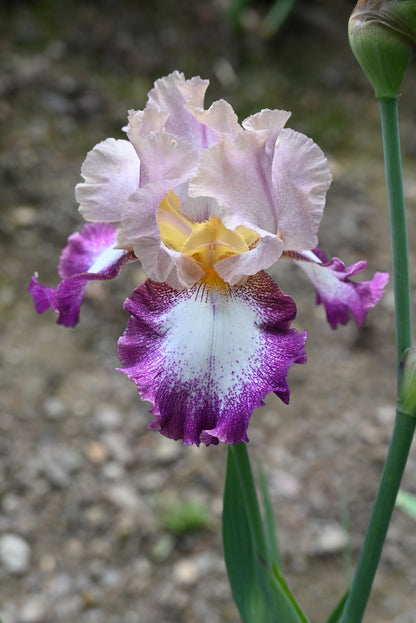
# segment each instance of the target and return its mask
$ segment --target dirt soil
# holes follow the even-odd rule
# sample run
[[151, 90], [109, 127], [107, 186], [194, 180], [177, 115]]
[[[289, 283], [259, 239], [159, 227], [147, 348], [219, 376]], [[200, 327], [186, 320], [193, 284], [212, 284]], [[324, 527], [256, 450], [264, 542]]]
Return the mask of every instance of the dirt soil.
[[[221, 517], [226, 447], [189, 448], [146, 429], [151, 417], [131, 382], [117, 373], [116, 341], [127, 325], [121, 302], [145, 276], [136, 266], [128, 267], [116, 282], [90, 284], [79, 327], [72, 330], [57, 326], [52, 311], [38, 317], [25, 287], [34, 271], [51, 287], [56, 283], [56, 264], [68, 235], [82, 226], [73, 193], [86, 152], [109, 135], [120, 139], [128, 108], [142, 108], [154, 79], [176, 69], [211, 79], [208, 100], [228, 98], [242, 118], [264, 107], [293, 110], [289, 126], [312, 136], [329, 156], [334, 178], [320, 232], [320, 246], [349, 263], [368, 259], [367, 279], [376, 271], [391, 271], [390, 245], [377, 106], [368, 85], [349, 50], [345, 28], [354, 2], [300, 1], [282, 31], [265, 39], [259, 25], [268, 3], [248, 2], [241, 29], [234, 29], [225, 17], [225, 1], [84, 2], [20, 1], [3, 3], [0, 18], [0, 175], [1, 276], [0, 281], [2, 371], [0, 381], [0, 615], [5, 623], [236, 623], [240, 618], [232, 600], [222, 556]], [[253, 414], [249, 429], [251, 459], [263, 461], [273, 500], [288, 581], [313, 622], [323, 621], [344, 590], [364, 535], [393, 424], [395, 395], [395, 354], [392, 286], [360, 330], [353, 324], [331, 331], [309, 285], [297, 269], [281, 260], [270, 272], [298, 305], [297, 329], [308, 329], [308, 363], [290, 370], [291, 404], [287, 407], [271, 396], [265, 406]], [[366, 617], [366, 623], [416, 622], [416, 523], [399, 510], [394, 516]], [[406, 76], [401, 105], [401, 122], [411, 250], [411, 279], [415, 287], [416, 175], [415, 67]], [[416, 454], [412, 451], [402, 487], [415, 494]], [[12, 562], [4, 544], [15, 547]]]

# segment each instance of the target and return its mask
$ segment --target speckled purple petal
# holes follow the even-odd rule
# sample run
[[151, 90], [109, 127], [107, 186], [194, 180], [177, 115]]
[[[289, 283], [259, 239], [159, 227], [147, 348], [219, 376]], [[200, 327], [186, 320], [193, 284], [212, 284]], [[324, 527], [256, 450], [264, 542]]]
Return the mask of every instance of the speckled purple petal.
[[59, 315], [57, 323], [66, 326], [75, 326], [79, 319], [79, 313], [87, 284], [91, 280], [107, 280], [116, 277], [126, 262], [136, 259], [132, 253], [123, 249], [115, 249], [118, 229], [110, 224], [102, 223], [85, 224], [81, 231], [69, 236], [68, 243], [62, 253], [58, 269], [59, 274], [62, 278], [56, 289], [50, 288], [40, 283], [37, 279], [37, 275], [33, 276], [27, 290], [32, 294], [36, 310], [41, 314], [50, 307]]
[[351, 311], [359, 327], [365, 321], [368, 311], [376, 305], [381, 299], [389, 277], [388, 273], [376, 273], [370, 281], [355, 282], [350, 280], [351, 277], [364, 270], [367, 265], [367, 261], [361, 261], [346, 267], [340, 259], [335, 257], [329, 261], [320, 249], [316, 248], [309, 252], [302, 252], [306, 261], [296, 262], [309, 277], [317, 292], [317, 304], [323, 304], [325, 308], [328, 322], [333, 329], [337, 329], [337, 324], [346, 324], [349, 320]]
[[126, 301], [125, 308], [131, 315], [127, 328], [118, 345], [118, 353], [123, 366], [121, 371], [136, 383], [141, 398], [152, 403], [151, 413], [155, 416], [149, 427], [170, 438], [183, 440], [184, 444], [236, 443], [248, 440], [246, 432], [250, 416], [255, 408], [263, 405], [263, 400], [269, 392], [274, 392], [287, 404], [290, 392], [286, 379], [291, 363], [304, 363], [306, 359], [304, 348], [306, 332], [300, 334], [289, 327], [296, 314], [296, 306], [292, 299], [283, 293], [265, 272], [261, 272], [247, 280], [244, 285], [221, 289], [212, 289], [199, 284], [190, 289], [178, 291], [165, 284], [149, 280], [137, 288]]

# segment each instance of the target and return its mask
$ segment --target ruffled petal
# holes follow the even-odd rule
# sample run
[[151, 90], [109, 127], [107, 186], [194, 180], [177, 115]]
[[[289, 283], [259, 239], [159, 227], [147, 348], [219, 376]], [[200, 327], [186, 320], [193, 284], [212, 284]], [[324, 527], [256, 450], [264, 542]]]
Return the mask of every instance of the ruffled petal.
[[140, 136], [140, 140], [136, 143], [135, 148], [141, 162], [140, 186], [142, 187], [150, 183], [156, 183], [165, 180], [170, 180], [170, 189], [178, 184], [188, 180], [196, 171], [198, 164], [198, 153], [182, 138], [170, 133], [165, 131], [161, 132], [152, 132], [147, 135]]
[[295, 261], [309, 277], [317, 292], [317, 304], [323, 304], [325, 308], [328, 322], [332, 329], [336, 329], [338, 324], [345, 325], [349, 320], [351, 311], [356, 321], [358, 326], [362, 325], [366, 318], [368, 311], [378, 303], [382, 297], [389, 278], [389, 274], [376, 272], [371, 281], [355, 282], [350, 280], [351, 277], [364, 270], [367, 265], [367, 261], [361, 261], [346, 267], [340, 259], [335, 257], [329, 261], [321, 250], [317, 248], [309, 252], [303, 252], [302, 254], [306, 261]]
[[150, 278], [159, 281], [165, 282], [175, 288], [180, 289], [192, 286], [203, 276], [204, 272], [192, 259], [177, 251], [168, 248], [162, 243], [157, 218], [158, 206], [170, 189], [169, 181], [156, 184], [149, 184], [132, 195], [126, 205], [122, 219], [123, 231], [133, 246], [134, 252], [142, 264], [143, 269]]
[[209, 287], [201, 283], [187, 290], [177, 291], [165, 284], [149, 280], [137, 288], [126, 301], [125, 308], [131, 315], [127, 329], [119, 342], [118, 353], [123, 366], [121, 370], [136, 383], [141, 398], [152, 403], [151, 413], [155, 416], [149, 427], [170, 438], [183, 440], [184, 444], [236, 443], [248, 440], [246, 432], [250, 416], [255, 408], [263, 405], [263, 400], [269, 392], [274, 392], [287, 404], [290, 391], [285, 378], [292, 363], [304, 363], [306, 359], [304, 348], [306, 333], [299, 333], [289, 327], [296, 314], [296, 306], [292, 299], [284, 294], [265, 272], [248, 279], [245, 284], [231, 288], [222, 283], [215, 287]]
[[278, 226], [277, 232], [283, 241], [285, 249], [310, 249], [316, 247], [318, 240], [317, 235], [325, 204], [327, 191], [330, 186], [332, 179], [327, 159], [321, 149], [309, 138], [302, 134], [289, 129], [283, 129], [277, 140], [273, 158], [272, 177], [273, 194]]
[[79, 210], [86, 220], [92, 221], [117, 222], [121, 220], [121, 209], [129, 196], [139, 187], [140, 173], [140, 161], [132, 144], [125, 140], [117, 140], [110, 138], [96, 145], [87, 155], [81, 169], [81, 174], [85, 181], [77, 185], [75, 191], [76, 199], [80, 204]]
[[85, 224], [81, 231], [69, 237], [68, 244], [63, 251], [59, 265], [59, 274], [63, 278], [55, 290], [46, 286], [37, 281], [37, 275], [33, 276], [27, 290], [32, 294], [36, 310], [41, 314], [50, 307], [59, 315], [57, 323], [66, 326], [75, 326], [79, 319], [79, 313], [87, 285], [90, 280], [106, 280], [115, 278], [126, 263], [135, 259], [134, 253], [121, 249], [115, 249], [118, 229], [110, 224], [100, 223]]
[[208, 110], [202, 108], [191, 103], [185, 105], [185, 108], [202, 124], [214, 133], [210, 142], [214, 142], [215, 138], [225, 135], [231, 138], [235, 138], [243, 130], [238, 122], [238, 118], [231, 105], [226, 100], [218, 100], [213, 102]]
[[166, 122], [166, 130], [187, 140], [198, 152], [205, 148], [216, 140], [216, 134], [206, 126], [195, 118], [188, 108], [203, 109], [204, 97], [210, 81], [196, 77], [186, 80], [182, 72], [175, 71], [169, 75], [156, 81], [153, 89], [149, 92], [148, 101], [148, 107], [161, 111], [170, 113]]
[[[282, 241], [284, 249], [312, 249], [317, 243], [317, 233], [324, 207], [326, 192], [332, 180], [327, 161], [318, 146], [302, 134], [281, 128], [289, 114], [284, 111], [264, 111], [245, 121], [246, 130], [232, 142], [225, 138], [202, 153], [199, 170], [190, 183], [189, 195], [215, 197], [224, 210], [222, 218], [226, 226], [231, 227], [238, 217], [241, 222], [246, 222], [279, 237]], [[273, 121], [277, 127], [271, 127]]]
[[260, 236], [257, 245], [245, 253], [241, 253], [221, 260], [214, 265], [215, 269], [222, 279], [231, 285], [239, 283], [244, 277], [255, 274], [261, 270], [268, 268], [280, 257], [283, 249], [283, 244], [279, 237], [272, 234], [250, 224], [242, 223], [255, 231]]
[[271, 132], [274, 142], [290, 117], [292, 112], [281, 110], [264, 109], [248, 117], [242, 122], [242, 126], [247, 130], [258, 131], [266, 131]]
[[[264, 153], [266, 138], [265, 133], [247, 131], [238, 136], [233, 142], [224, 139], [203, 152], [198, 171], [191, 181], [189, 187], [189, 195], [194, 197], [201, 196], [214, 197], [220, 205], [224, 207], [223, 222], [228, 227], [232, 227], [238, 219], [240, 223], [247, 221], [273, 233], [277, 233], [277, 224], [269, 182], [271, 174], [272, 159]], [[233, 219], [232, 224], [226, 219]]]
[[169, 113], [148, 108], [144, 110], [128, 110], [128, 125], [122, 128], [127, 134], [130, 141], [135, 145], [141, 135], [145, 135], [151, 132], [156, 132], [163, 129], [169, 116]]

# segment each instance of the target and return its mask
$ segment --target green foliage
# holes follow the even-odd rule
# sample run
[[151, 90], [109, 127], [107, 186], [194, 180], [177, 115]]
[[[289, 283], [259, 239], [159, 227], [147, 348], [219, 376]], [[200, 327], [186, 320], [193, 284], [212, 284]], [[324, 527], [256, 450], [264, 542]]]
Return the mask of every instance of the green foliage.
[[[296, 0], [276, 0], [260, 23], [260, 32], [266, 36], [272, 36], [281, 28], [289, 16], [294, 7]], [[242, 15], [244, 11], [249, 4], [249, 0], [232, 0], [228, 9], [228, 16], [230, 21], [235, 28], [240, 28], [242, 24]]]
[[396, 500], [396, 506], [412, 518], [416, 520], [416, 496], [410, 493], [400, 490], [398, 493]]
[[247, 452], [246, 445], [241, 443], [234, 446], [229, 446], [228, 451], [227, 471], [224, 496], [223, 519], [223, 538], [225, 559], [233, 596], [244, 623], [307, 623], [307, 619], [287, 587], [273, 560], [268, 541], [270, 537], [263, 524]]
[[270, 10], [266, 16], [263, 23], [265, 34], [272, 35], [279, 31], [289, 16], [294, 7], [296, 0], [276, 0], [273, 4]]
[[206, 505], [200, 502], [191, 500], [191, 501], [180, 502], [176, 501], [167, 508], [162, 516], [162, 524], [167, 530], [177, 535], [183, 535], [190, 532], [207, 529], [211, 521], [209, 510]]
[[283, 567], [275, 526], [272, 506], [269, 494], [266, 480], [263, 467], [259, 462], [258, 468], [264, 515], [264, 520], [266, 536], [271, 557], [277, 568], [280, 572], [283, 572]]
[[331, 614], [326, 623], [338, 623], [343, 612], [346, 601], [348, 597], [349, 591], [347, 591], [342, 597]]

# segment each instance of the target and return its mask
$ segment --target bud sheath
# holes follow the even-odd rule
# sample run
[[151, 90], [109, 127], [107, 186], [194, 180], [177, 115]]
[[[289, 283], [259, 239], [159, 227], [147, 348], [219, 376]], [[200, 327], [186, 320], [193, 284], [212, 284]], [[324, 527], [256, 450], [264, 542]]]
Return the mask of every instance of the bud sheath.
[[359, 0], [349, 20], [349, 39], [352, 51], [373, 87], [377, 98], [398, 98], [402, 81], [409, 63], [415, 53], [416, 45], [416, 0]]

